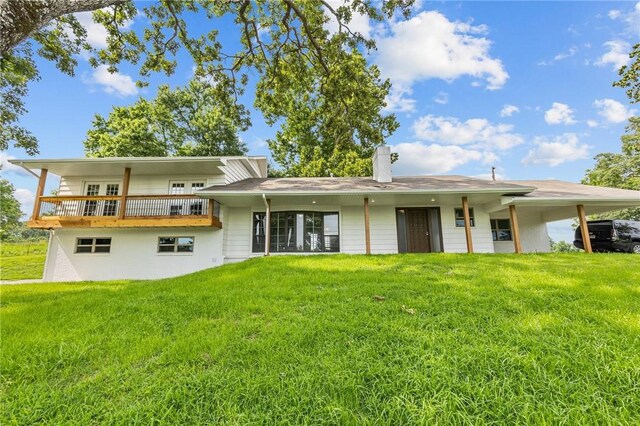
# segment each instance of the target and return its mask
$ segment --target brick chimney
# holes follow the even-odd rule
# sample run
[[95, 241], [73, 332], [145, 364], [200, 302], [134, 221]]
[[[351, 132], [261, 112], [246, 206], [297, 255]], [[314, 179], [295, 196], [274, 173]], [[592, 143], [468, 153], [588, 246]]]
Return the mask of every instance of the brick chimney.
[[382, 182], [392, 182], [391, 165], [391, 152], [389, 146], [383, 146], [377, 148], [373, 156], [373, 177], [375, 181]]

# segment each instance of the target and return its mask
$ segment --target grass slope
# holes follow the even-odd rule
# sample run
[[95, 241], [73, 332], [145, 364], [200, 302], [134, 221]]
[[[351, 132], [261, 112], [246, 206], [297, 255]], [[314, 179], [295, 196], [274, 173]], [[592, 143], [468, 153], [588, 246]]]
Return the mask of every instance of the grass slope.
[[443, 255], [272, 257], [252, 260], [173, 279], [153, 281], [10, 286], [2, 288], [1, 327], [2, 410], [0, 424], [192, 423], [423, 424], [556, 423], [577, 424], [640, 424], [640, 273], [636, 256], [618, 254], [512, 255]]
[[37, 279], [42, 279], [47, 248], [47, 241], [38, 241], [39, 242], [3, 243], [0, 244], [0, 280], [6, 280]]

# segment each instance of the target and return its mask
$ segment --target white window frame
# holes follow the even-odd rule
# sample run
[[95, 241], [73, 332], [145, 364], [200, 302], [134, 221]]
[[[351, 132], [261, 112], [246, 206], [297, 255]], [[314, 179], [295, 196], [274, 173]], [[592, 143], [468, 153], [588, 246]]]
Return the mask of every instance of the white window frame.
[[[195, 236], [179, 235], [181, 236], [158, 236], [157, 245], [157, 254], [164, 255], [192, 255], [195, 251]], [[188, 238], [192, 240], [192, 244], [179, 244], [179, 238]], [[161, 244], [160, 241], [162, 239], [174, 239], [174, 244]], [[178, 251], [179, 246], [191, 246], [191, 251]], [[159, 247], [173, 247], [173, 251], [161, 251]]]
[[202, 184], [202, 188], [206, 187], [206, 179], [190, 179], [186, 180], [170, 180], [168, 188], [168, 194], [173, 194], [172, 190], [174, 184], [184, 184], [184, 192], [178, 195], [188, 195], [196, 193], [193, 188], [193, 184]]
[[[74, 254], [81, 254], [92, 255], [97, 254], [102, 255], [106, 255], [110, 254], [113, 241], [111, 237], [76, 237], [74, 252]], [[108, 239], [110, 244], [97, 244], [97, 240], [102, 240], [104, 239]], [[109, 251], [96, 251], [96, 247], [108, 247]], [[78, 251], [78, 247], [89, 247], [91, 251]], [[80, 244], [80, 240], [92, 240], [90, 244]]]

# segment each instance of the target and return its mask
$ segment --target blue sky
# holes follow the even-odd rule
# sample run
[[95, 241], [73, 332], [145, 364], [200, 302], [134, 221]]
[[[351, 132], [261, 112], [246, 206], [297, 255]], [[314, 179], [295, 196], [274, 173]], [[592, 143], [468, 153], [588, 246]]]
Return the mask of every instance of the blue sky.
[[[410, 21], [395, 19], [381, 25], [360, 16], [354, 17], [353, 28], [376, 39], [379, 48], [367, 56], [394, 85], [387, 110], [396, 114], [401, 127], [387, 142], [401, 157], [394, 167], [395, 175], [434, 174], [458, 174], [487, 177], [494, 165], [501, 179], [538, 179], [553, 178], [579, 182], [598, 152], [618, 152], [627, 117], [638, 113], [639, 106], [630, 105], [622, 89], [611, 87], [617, 76], [617, 68], [626, 63], [631, 46], [640, 39], [640, 2], [418, 2]], [[29, 112], [22, 121], [40, 140], [40, 158], [80, 157], [84, 156], [82, 143], [95, 113], [107, 115], [113, 106], [128, 105], [140, 97], [153, 97], [158, 84], [184, 85], [192, 75], [190, 59], [181, 52], [177, 72], [172, 76], [153, 76], [150, 87], [141, 90], [134, 87], [135, 68], [124, 65], [116, 76], [102, 69], [93, 69], [82, 58], [74, 78], [60, 74], [49, 62], [38, 59], [42, 79], [32, 84], [26, 104]], [[22, 150], [11, 149], [3, 155], [3, 175], [13, 182], [26, 211], [30, 210], [36, 179], [6, 166], [5, 158], [26, 157]], [[242, 135], [252, 155], [269, 155], [265, 142], [277, 129], [266, 126], [257, 111], [252, 111], [253, 127]], [[90, 43], [98, 47], [104, 44], [104, 29], [90, 22], [90, 14], [80, 14], [80, 20], [88, 25]], [[550, 225], [550, 233], [554, 239], [572, 239], [571, 228], [566, 222]], [[235, 29], [229, 22], [220, 21], [221, 37], [233, 41]], [[134, 29], [143, 25], [142, 16], [130, 24]], [[211, 25], [195, 17], [192, 22], [196, 25]], [[252, 95], [249, 89], [245, 99], [251, 105]]]

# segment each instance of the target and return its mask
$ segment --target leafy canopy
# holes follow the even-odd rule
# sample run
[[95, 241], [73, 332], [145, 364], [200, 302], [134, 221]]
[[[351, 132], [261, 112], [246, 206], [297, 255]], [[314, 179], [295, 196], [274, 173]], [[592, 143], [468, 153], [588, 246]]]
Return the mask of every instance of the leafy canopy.
[[[30, 132], [19, 125], [19, 117], [26, 112], [22, 100], [26, 94], [28, 82], [37, 79], [39, 73], [28, 51], [36, 44], [40, 56], [53, 61], [62, 72], [73, 76], [77, 63], [77, 53], [89, 51], [91, 66], [107, 65], [112, 73], [124, 62], [137, 65], [141, 79], [137, 83], [144, 87], [150, 74], [158, 72], [170, 75], [176, 70], [178, 50], [186, 50], [193, 61], [196, 77], [209, 79], [214, 86], [223, 88], [238, 104], [249, 81], [249, 75], [257, 77], [256, 106], [272, 124], [281, 123], [282, 127], [275, 140], [270, 142], [276, 160], [287, 173], [319, 175], [344, 172], [348, 166], [353, 174], [367, 173], [363, 160], [398, 127], [394, 115], [383, 115], [384, 99], [389, 90], [389, 83], [380, 79], [377, 67], [367, 65], [359, 49], [373, 49], [374, 43], [348, 27], [354, 13], [361, 13], [378, 22], [397, 13], [409, 16], [413, 0], [352, 0], [335, 9], [329, 0], [193, 0], [182, 2], [163, 0], [141, 4], [141, 10], [130, 0], [41, 0], [13, 0], [0, 3], [1, 13], [12, 18], [4, 22], [7, 36], [0, 43], [3, 76], [0, 82], [2, 131], [0, 149], [6, 149], [10, 144], [23, 148], [30, 154], [38, 153], [37, 141]], [[105, 26], [108, 35], [106, 48], [98, 50], [88, 46], [86, 30], [72, 13], [94, 9], [93, 20]], [[195, 27], [187, 17], [195, 14], [206, 17], [211, 24], [206, 31]], [[235, 31], [225, 31], [225, 37], [236, 34], [233, 43], [226, 44], [221, 36], [221, 23], [235, 22]], [[337, 22], [337, 30], [330, 33], [326, 27], [330, 18]], [[136, 132], [146, 143], [153, 144], [139, 128]], [[141, 15], [137, 24], [127, 30], [127, 23]]]
[[15, 188], [7, 179], [0, 179], [0, 240], [5, 241], [11, 234], [14, 229], [20, 226], [20, 220], [23, 215], [20, 208], [20, 203], [15, 197]]
[[[614, 153], [602, 153], [595, 156], [596, 164], [592, 169], [587, 170], [585, 177], [581, 182], [585, 184], [635, 190], [640, 190], [640, 117], [631, 117], [626, 128], [627, 133], [621, 137], [622, 145], [622, 152], [618, 154]], [[596, 216], [603, 219], [614, 218], [636, 220], [640, 220], [640, 208], [632, 208]]]
[[238, 131], [246, 130], [249, 124], [248, 115], [244, 107], [235, 104], [221, 86], [214, 86], [199, 80], [192, 80], [187, 86], [173, 90], [165, 85], [159, 87], [155, 100], [149, 101], [142, 98], [130, 106], [114, 108], [107, 118], [97, 114], [84, 142], [85, 151], [88, 157], [165, 156], [204, 156], [245, 155], [248, 149], [238, 136]]

